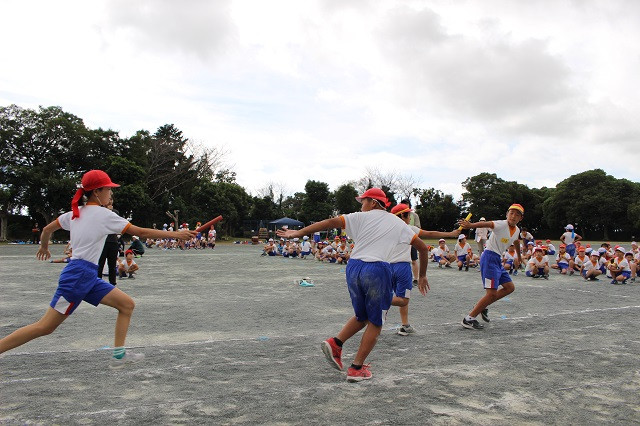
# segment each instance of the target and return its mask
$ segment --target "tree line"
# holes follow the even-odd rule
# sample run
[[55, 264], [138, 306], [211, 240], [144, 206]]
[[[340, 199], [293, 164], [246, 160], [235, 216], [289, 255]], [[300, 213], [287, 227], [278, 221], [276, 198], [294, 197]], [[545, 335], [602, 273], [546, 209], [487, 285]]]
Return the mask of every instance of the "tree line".
[[104, 169], [121, 187], [115, 192], [114, 205], [121, 215], [142, 226], [159, 226], [171, 220], [166, 214], [178, 211], [180, 220], [193, 224], [221, 214], [225, 217], [220, 230], [221, 234], [231, 236], [248, 236], [262, 223], [285, 216], [309, 223], [338, 214], [360, 210], [354, 197], [369, 187], [378, 186], [385, 190], [393, 203], [406, 199], [411, 199], [425, 229], [449, 230], [454, 228], [456, 220], [471, 211], [477, 220], [481, 215], [489, 219], [503, 218], [507, 205], [517, 201], [526, 207], [524, 224], [536, 236], [557, 238], [566, 223], [574, 223], [586, 238], [630, 237], [640, 225], [640, 183], [613, 177], [598, 168], [568, 177], [554, 188], [529, 188], [525, 185], [501, 179], [492, 173], [484, 173], [468, 178], [462, 183], [465, 191], [459, 200], [434, 188], [420, 189], [411, 176], [368, 168], [360, 180], [344, 183], [332, 192], [326, 182], [308, 180], [303, 191], [288, 195], [279, 184], [269, 183], [254, 196], [237, 183], [235, 171], [225, 165], [225, 149], [193, 142], [171, 123], [160, 126], [154, 133], [140, 129], [132, 137], [124, 138], [114, 131], [88, 128], [82, 119], [55, 106], [32, 109], [11, 105], [0, 109], [0, 241], [10, 237], [7, 231], [10, 218], [24, 213], [34, 221], [44, 225], [69, 208], [70, 200], [83, 173], [91, 169]]

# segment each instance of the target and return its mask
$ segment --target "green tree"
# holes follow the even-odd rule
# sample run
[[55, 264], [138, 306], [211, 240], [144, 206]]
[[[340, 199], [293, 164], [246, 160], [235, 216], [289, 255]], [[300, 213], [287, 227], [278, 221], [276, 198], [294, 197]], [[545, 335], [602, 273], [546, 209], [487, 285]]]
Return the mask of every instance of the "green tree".
[[450, 231], [454, 228], [456, 221], [460, 218], [461, 214], [459, 205], [455, 203], [452, 195], [443, 193], [433, 188], [421, 190], [416, 191], [420, 202], [416, 210], [416, 212], [420, 218], [421, 225], [423, 229], [443, 231]]
[[325, 219], [331, 216], [333, 211], [333, 206], [331, 194], [327, 183], [310, 180], [308, 180], [305, 186], [305, 196], [302, 204], [302, 208], [300, 220], [308, 224], [309, 223]]
[[338, 213], [342, 214], [346, 214], [354, 212], [360, 211], [360, 204], [355, 198], [359, 195], [355, 187], [351, 184], [343, 184], [334, 191], [333, 197], [335, 201], [335, 209]]

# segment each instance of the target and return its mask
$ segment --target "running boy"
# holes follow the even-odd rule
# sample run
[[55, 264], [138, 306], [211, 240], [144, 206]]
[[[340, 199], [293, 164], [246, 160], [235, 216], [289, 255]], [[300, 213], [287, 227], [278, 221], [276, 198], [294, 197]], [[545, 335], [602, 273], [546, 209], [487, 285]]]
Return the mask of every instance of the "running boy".
[[[477, 222], [473, 223], [460, 219], [459, 224], [465, 229], [473, 229], [481, 227], [486, 227], [492, 229], [486, 248], [481, 257], [480, 268], [485, 294], [476, 304], [469, 314], [463, 318], [462, 323], [463, 328], [480, 330], [485, 327], [476, 320], [477, 315], [482, 314], [482, 318], [485, 322], [489, 322], [488, 311], [488, 306], [513, 292], [515, 288], [510, 276], [501, 265], [501, 254], [512, 244], [517, 241], [515, 247], [519, 263], [522, 259], [520, 253], [519, 230], [517, 224], [523, 219], [524, 209], [520, 204], [512, 204], [506, 214], [506, 220]], [[499, 285], [503, 288], [498, 289]]]
[[[135, 304], [132, 298], [119, 289], [97, 277], [97, 264], [107, 235], [114, 233], [127, 233], [145, 237], [165, 237], [169, 232], [134, 226], [107, 208], [100, 207], [107, 204], [112, 194], [111, 188], [120, 186], [113, 183], [105, 172], [98, 170], [91, 170], [82, 176], [82, 186], [76, 193], [72, 201], [72, 210], [60, 216], [43, 229], [40, 247], [36, 257], [41, 260], [48, 260], [51, 256], [48, 246], [52, 233], [60, 228], [70, 231], [73, 252], [71, 260], [61, 273], [58, 287], [46, 312], [40, 320], [17, 330], [0, 340], [0, 353], [13, 349], [34, 339], [52, 333], [78, 306], [83, 300], [95, 306], [102, 304], [113, 307], [119, 311], [116, 321], [113, 357], [110, 362], [110, 368], [122, 368], [127, 363], [140, 361], [145, 355], [126, 352], [124, 346], [131, 317]], [[196, 234], [192, 231], [185, 230], [178, 232], [170, 232], [169, 236], [187, 240]], [[87, 197], [86, 205], [79, 208], [78, 203], [83, 196]]]
[[361, 212], [347, 214], [317, 222], [300, 230], [279, 230], [277, 234], [288, 238], [300, 236], [331, 228], [344, 228], [355, 244], [346, 268], [346, 278], [355, 315], [349, 319], [338, 334], [325, 340], [321, 346], [329, 363], [337, 369], [342, 370], [342, 344], [361, 330], [365, 328], [358, 350], [352, 363], [347, 372], [347, 381], [354, 382], [370, 379], [372, 374], [364, 362], [376, 343], [392, 300], [390, 256], [394, 248], [399, 244], [410, 244], [419, 251], [420, 266], [418, 287], [422, 294], [426, 294], [428, 287], [426, 273], [428, 257], [428, 250], [423, 241], [401, 220], [386, 211], [388, 204], [386, 194], [380, 188], [371, 188], [355, 199], [361, 203]]

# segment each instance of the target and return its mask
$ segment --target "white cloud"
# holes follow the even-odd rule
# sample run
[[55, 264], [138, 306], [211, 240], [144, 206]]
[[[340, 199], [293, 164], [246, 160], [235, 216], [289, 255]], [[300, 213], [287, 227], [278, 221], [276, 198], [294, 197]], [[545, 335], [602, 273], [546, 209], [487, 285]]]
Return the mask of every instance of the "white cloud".
[[83, 118], [91, 127], [113, 128], [126, 137], [139, 129], [155, 130], [160, 125], [173, 122], [187, 137], [210, 144], [227, 146], [240, 183], [253, 192], [268, 182], [284, 182], [291, 192], [301, 191], [307, 179], [323, 180], [335, 188], [343, 182], [358, 179], [368, 166], [400, 171], [421, 178], [420, 184], [459, 196], [463, 179], [486, 170], [530, 186], [551, 185], [585, 169], [602, 168], [616, 176], [639, 180], [634, 165], [638, 163], [640, 69], [638, 1], [616, 1], [456, 2], [423, 0], [378, 2], [306, 1], [283, 0], [267, 2], [245, 0], [172, 2], [144, 0], [130, 3], [122, 0], [46, 2], [33, 0], [0, 2], [0, 37], [11, 42], [3, 44], [5, 63], [0, 71], [0, 103], [31, 107], [57, 105]]

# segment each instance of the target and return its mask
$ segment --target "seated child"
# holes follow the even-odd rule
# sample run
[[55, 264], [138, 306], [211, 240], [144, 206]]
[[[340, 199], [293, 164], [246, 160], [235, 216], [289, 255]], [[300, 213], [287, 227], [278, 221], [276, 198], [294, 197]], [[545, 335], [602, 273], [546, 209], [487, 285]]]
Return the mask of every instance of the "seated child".
[[572, 275], [576, 271], [580, 272], [584, 263], [590, 259], [586, 256], [586, 248], [582, 246], [578, 248], [578, 253], [575, 258], [570, 260], [569, 265], [569, 274]]
[[559, 247], [559, 251], [556, 257], [556, 263], [551, 266], [551, 268], [559, 270], [561, 274], [567, 274], [569, 267], [569, 263], [572, 257], [565, 251], [566, 247], [563, 243]]
[[134, 279], [135, 277], [133, 275], [139, 268], [137, 264], [133, 259], [134, 253], [131, 249], [125, 250], [125, 259], [124, 261], [118, 258], [118, 271], [121, 278], [128, 276], [129, 279]]
[[517, 275], [518, 271], [518, 266], [513, 264], [517, 262], [517, 256], [515, 246], [514, 244], [511, 244], [508, 249], [508, 250], [503, 253], [503, 267], [509, 274], [513, 274]]
[[450, 268], [450, 252], [445, 240], [440, 238], [439, 242], [439, 246], [433, 250], [434, 261], [438, 263], [440, 268], [444, 266]]
[[535, 278], [542, 277], [548, 280], [549, 272], [549, 264], [547, 256], [544, 253], [542, 247], [536, 247], [534, 250], [534, 254], [531, 258], [527, 263], [525, 272], [526, 276]]
[[556, 249], [554, 245], [552, 243], [550, 239], [548, 239], [546, 240], [547, 250], [547, 254], [550, 255], [555, 255], [556, 253]]
[[469, 263], [470, 259], [469, 252], [471, 250], [471, 246], [467, 243], [466, 236], [467, 235], [461, 234], [458, 237], [458, 241], [454, 248], [457, 260], [457, 266], [460, 271], [464, 265], [466, 272], [469, 268]]
[[600, 280], [597, 277], [603, 273], [600, 268], [600, 255], [597, 250], [592, 250], [589, 257], [589, 260], [583, 264], [580, 273], [585, 280], [596, 281]]
[[347, 247], [346, 239], [342, 239], [340, 245], [337, 247], [336, 252], [336, 257], [337, 263], [341, 264], [345, 264], [348, 262], [350, 254], [350, 250], [348, 246]]
[[625, 257], [625, 249], [619, 246], [614, 250], [615, 257], [611, 261], [608, 269], [611, 273], [612, 279], [611, 284], [617, 284], [619, 283], [626, 284], [627, 280], [631, 278], [631, 270], [628, 262]]
[[311, 245], [309, 241], [309, 237], [305, 235], [304, 237], [303, 235], [303, 240], [300, 244], [300, 257], [303, 258], [310, 255], [312, 251], [312, 249]]

